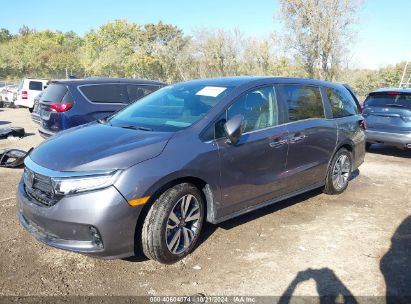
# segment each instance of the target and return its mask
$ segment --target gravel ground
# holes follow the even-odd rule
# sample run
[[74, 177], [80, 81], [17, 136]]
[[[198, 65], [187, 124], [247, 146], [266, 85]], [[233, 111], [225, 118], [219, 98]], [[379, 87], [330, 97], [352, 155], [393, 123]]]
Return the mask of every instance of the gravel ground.
[[[200, 245], [190, 256], [174, 265], [166, 266], [139, 257], [125, 260], [100, 260], [51, 248], [37, 242], [20, 227], [16, 215], [15, 191], [23, 169], [0, 169], [0, 295], [189, 295], [197, 293], [208, 295], [333, 295], [342, 294], [355, 296], [360, 302], [361, 296], [385, 296], [386, 292], [411, 295], [411, 200], [410, 196], [411, 152], [376, 145], [371, 148], [359, 173], [351, 182], [346, 192], [338, 196], [327, 196], [316, 190], [215, 226], [207, 225]], [[42, 141], [26, 109], [0, 109], [0, 127], [4, 127], [8, 121], [14, 126], [24, 127], [29, 134], [21, 140], [0, 139], [0, 148], [9, 147], [28, 149], [37, 145]]]

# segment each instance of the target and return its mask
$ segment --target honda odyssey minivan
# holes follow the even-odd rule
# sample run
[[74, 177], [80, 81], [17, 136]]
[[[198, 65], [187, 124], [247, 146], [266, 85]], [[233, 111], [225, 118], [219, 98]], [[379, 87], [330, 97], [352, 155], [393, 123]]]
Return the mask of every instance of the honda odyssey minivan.
[[147, 257], [163, 263], [173, 263], [190, 253], [196, 245], [205, 221], [215, 224], [321, 186], [326, 194], [339, 194], [346, 189], [352, 172], [363, 162], [365, 151], [365, 137], [363, 129], [363, 118], [350, 92], [343, 85], [308, 79], [264, 77], [235, 77], [189, 81], [164, 87], [104, 119], [64, 131], [47, 140], [31, 152], [25, 160], [25, 170], [18, 188], [18, 214], [21, 225], [37, 239], [53, 247], [105, 258], [120, 258], [134, 255], [137, 250], [142, 250]]

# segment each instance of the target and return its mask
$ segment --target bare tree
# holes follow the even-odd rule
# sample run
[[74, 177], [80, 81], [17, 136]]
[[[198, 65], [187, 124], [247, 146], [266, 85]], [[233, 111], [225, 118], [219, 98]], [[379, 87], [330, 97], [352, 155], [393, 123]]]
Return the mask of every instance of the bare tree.
[[193, 36], [194, 50], [194, 56], [197, 60], [199, 64], [199, 77], [207, 77], [230, 76], [239, 74], [239, 68], [243, 50], [243, 35], [237, 28], [232, 31], [228, 31], [221, 29], [211, 29], [203, 28], [195, 31]]
[[296, 58], [303, 66], [309, 77], [317, 77], [328, 80], [332, 80], [336, 75], [340, 67], [341, 62], [349, 53], [349, 46], [352, 42], [354, 30], [353, 26], [356, 20], [356, 15], [360, 7], [361, 0], [279, 0], [280, 8], [280, 18], [284, 23], [284, 28], [288, 46], [294, 50]]

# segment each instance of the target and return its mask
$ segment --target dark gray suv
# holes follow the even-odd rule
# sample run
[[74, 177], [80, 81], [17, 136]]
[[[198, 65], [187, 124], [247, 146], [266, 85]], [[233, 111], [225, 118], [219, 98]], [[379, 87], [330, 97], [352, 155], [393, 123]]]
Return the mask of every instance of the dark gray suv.
[[326, 194], [339, 194], [346, 189], [351, 173], [363, 162], [365, 151], [365, 135], [362, 127], [363, 119], [351, 94], [344, 86], [327, 82], [303, 79], [264, 77], [237, 77], [189, 81], [162, 88], [108, 118], [61, 132], [32, 151], [25, 161], [26, 168], [18, 189], [18, 214], [22, 226], [37, 239], [51, 246], [100, 257], [115, 258], [131, 256], [141, 249], [147, 257], [165, 263], [173, 263], [185, 256], [195, 247], [204, 222], [217, 223], [322, 186]]

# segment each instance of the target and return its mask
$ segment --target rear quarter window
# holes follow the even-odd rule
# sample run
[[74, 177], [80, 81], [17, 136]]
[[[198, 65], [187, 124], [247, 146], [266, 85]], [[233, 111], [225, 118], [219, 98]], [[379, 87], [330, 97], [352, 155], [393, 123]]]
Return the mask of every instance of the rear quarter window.
[[29, 90], [31, 90], [42, 91], [43, 89], [43, 83], [38, 81], [30, 81], [29, 84]]
[[127, 85], [127, 91], [130, 103], [134, 102], [146, 96], [159, 89], [159, 87], [158, 86], [132, 85]]
[[330, 103], [333, 115], [334, 118], [338, 118], [350, 116], [355, 115], [359, 113], [357, 104], [350, 94], [337, 89], [326, 87], [325, 89], [328, 99]]
[[50, 84], [45, 90], [41, 98], [41, 101], [52, 102], [61, 102], [68, 91], [66, 86], [62, 84]]
[[280, 94], [282, 98], [286, 103], [288, 107], [289, 121], [297, 121], [306, 119], [317, 118], [324, 118], [324, 109], [321, 94], [319, 88], [314, 86], [298, 85], [291, 84], [289, 85], [280, 85], [278, 86]]
[[84, 96], [90, 101], [94, 103], [117, 103], [124, 104], [128, 103], [128, 98], [127, 91], [124, 84], [99, 84], [97, 85], [87, 85], [79, 86], [79, 89]]

